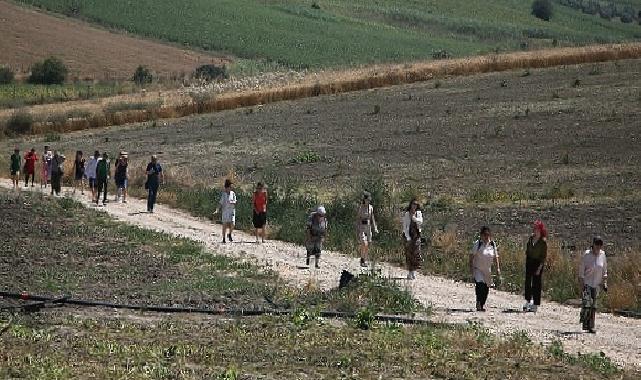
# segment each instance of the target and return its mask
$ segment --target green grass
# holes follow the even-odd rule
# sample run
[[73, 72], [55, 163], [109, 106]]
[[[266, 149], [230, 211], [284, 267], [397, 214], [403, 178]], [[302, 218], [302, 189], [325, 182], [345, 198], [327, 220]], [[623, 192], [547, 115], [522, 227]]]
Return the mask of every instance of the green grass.
[[530, 1], [496, 0], [407, 1], [393, 0], [317, 1], [321, 9], [313, 9], [310, 1], [276, 0], [222, 0], [215, 3], [205, 0], [195, 0], [180, 2], [143, 0], [137, 1], [116, 0], [108, 2], [93, 0], [79, 2], [74, 0], [22, 0], [22, 2], [66, 14], [75, 6], [80, 17], [128, 32], [208, 50], [230, 53], [242, 58], [264, 60], [295, 68], [341, 66], [379, 62], [397, 62], [430, 58], [435, 51], [445, 50], [457, 57], [499, 50], [518, 50], [523, 42], [538, 46], [551, 46], [552, 38], [566, 45], [632, 40], [641, 37], [640, 26], [605, 20], [557, 5], [553, 19], [549, 22], [538, 20], [530, 14]]
[[12, 84], [0, 85], [0, 108], [14, 108], [26, 105], [42, 104], [68, 101], [90, 99], [132, 92], [134, 88], [133, 84], [87, 84], [73, 83], [58, 85], [41, 85], [21, 83], [16, 83]]
[[61, 311], [48, 311], [35, 315], [19, 315], [13, 317], [0, 313], [0, 327], [8, 326], [0, 342], [3, 358], [0, 374], [2, 378], [52, 379], [84, 378], [109, 379], [226, 379], [259, 378], [296, 379], [305, 378], [352, 379], [409, 378], [480, 379], [502, 378], [507, 373], [516, 379], [560, 378], [570, 373], [580, 379], [634, 379], [639, 373], [617, 369], [609, 359], [595, 355], [573, 356], [565, 353], [558, 343], [548, 350], [531, 342], [528, 336], [520, 332], [498, 338], [477, 325], [446, 327], [423, 325], [408, 326], [374, 323], [366, 331], [351, 323], [311, 318], [304, 324], [287, 317], [230, 318], [203, 318], [182, 315], [118, 314], [108, 311], [96, 315], [80, 310], [72, 314]]

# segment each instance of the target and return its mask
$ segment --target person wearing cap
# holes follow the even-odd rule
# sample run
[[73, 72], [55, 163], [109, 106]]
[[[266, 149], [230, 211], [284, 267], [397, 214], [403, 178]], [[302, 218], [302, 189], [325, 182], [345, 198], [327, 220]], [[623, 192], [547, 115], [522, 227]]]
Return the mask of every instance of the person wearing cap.
[[102, 206], [106, 206], [107, 200], [108, 181], [111, 175], [110, 166], [110, 162], [109, 157], [107, 152], [103, 152], [102, 156], [101, 156], [96, 165], [96, 184], [97, 188], [95, 201], [96, 205], [100, 205], [99, 204], [101, 193], [103, 193], [103, 199]]
[[19, 187], [19, 181], [21, 161], [22, 158], [20, 154], [19, 148], [16, 147], [13, 154], [10, 157], [10, 173], [12, 181], [13, 189], [18, 191]]
[[420, 205], [417, 199], [412, 199], [406, 209], [402, 219], [403, 236], [405, 245], [405, 254], [407, 270], [408, 270], [407, 279], [412, 280], [416, 278], [416, 271], [420, 269], [422, 264], [421, 245], [422, 244], [421, 237], [423, 218]]
[[591, 248], [586, 250], [581, 260], [578, 273], [580, 284], [582, 288], [582, 305], [580, 317], [580, 321], [583, 329], [591, 333], [595, 333], [595, 320], [597, 304], [598, 291], [601, 286], [607, 293], [607, 261], [605, 252], [603, 250], [603, 240], [599, 236], [593, 238], [593, 243]]
[[480, 230], [480, 238], [474, 242], [470, 254], [469, 265], [475, 284], [476, 306], [476, 310], [482, 312], [486, 311], [485, 306], [489, 293], [489, 288], [493, 283], [491, 274], [493, 263], [496, 263], [496, 270], [500, 279], [501, 274], [498, 251], [495, 243], [492, 239], [490, 228], [484, 225]]
[[61, 191], [61, 185], [62, 177], [64, 173], [64, 166], [65, 157], [57, 152], [59, 151], [54, 151], [53, 156], [50, 162], [50, 172], [49, 170], [51, 181], [51, 195], [59, 196]]
[[324, 240], [326, 239], [328, 223], [327, 220], [325, 207], [321, 205], [317, 207], [316, 211], [315, 211], [310, 214], [306, 224], [306, 242], [305, 242], [307, 254], [306, 259], [306, 265], [310, 266], [310, 259], [312, 255], [315, 257], [315, 268], [319, 270], [320, 266], [319, 261], [323, 246]]
[[262, 238], [263, 243], [265, 241], [266, 233], [267, 211], [268, 196], [266, 188], [262, 182], [258, 182], [254, 193], [252, 199], [253, 211], [252, 220], [255, 230], [256, 243], [260, 242], [258, 237]]
[[122, 199], [122, 203], [127, 203], [128, 174], [128, 156], [127, 152], [120, 152], [119, 158], [116, 160], [114, 178], [117, 190], [115, 198], [115, 201], [118, 202]]
[[83, 151], [78, 150], [75, 157], [74, 161], [74, 165], [73, 169], [74, 173], [73, 194], [75, 194], [78, 187], [79, 187], [81, 191], [81, 195], [84, 195], [84, 184], [85, 170], [86, 162], [83, 156]]
[[372, 242], [372, 233], [378, 233], [378, 230], [374, 214], [374, 209], [371, 203], [371, 194], [365, 190], [362, 197], [361, 202], [357, 210], [357, 217], [356, 224], [357, 235], [360, 246], [360, 263], [361, 267], [367, 267], [367, 262], [369, 254], [369, 247]]
[[88, 181], [88, 185], [91, 191], [92, 200], [96, 199], [97, 182], [96, 178], [97, 174], [97, 164], [100, 157], [100, 153], [96, 150], [92, 156], [87, 163], [85, 170], [85, 175]]
[[35, 187], [35, 171], [36, 171], [35, 167], [38, 160], [38, 156], [36, 153], [35, 148], [32, 148], [24, 157], [25, 162], [24, 166], [25, 178], [25, 187], [28, 187], [29, 181], [29, 177], [31, 177], [31, 187]]
[[164, 183], [164, 178], [163, 169], [159, 162], [158, 164], [158, 159], [156, 155], [152, 155], [151, 160], [148, 164], [146, 169], [147, 179], [145, 183], [145, 187], [148, 191], [147, 208], [147, 212], [152, 213], [154, 212], [154, 207], [156, 202], [159, 189], [161, 183]]
[[546, 258], [547, 258], [547, 230], [544, 224], [541, 220], [536, 220], [533, 225], [533, 232], [527, 242], [525, 251], [526, 255], [524, 296], [525, 294], [525, 303], [523, 307], [523, 311], [527, 311], [536, 312], [541, 303], [542, 281], [542, 276]]

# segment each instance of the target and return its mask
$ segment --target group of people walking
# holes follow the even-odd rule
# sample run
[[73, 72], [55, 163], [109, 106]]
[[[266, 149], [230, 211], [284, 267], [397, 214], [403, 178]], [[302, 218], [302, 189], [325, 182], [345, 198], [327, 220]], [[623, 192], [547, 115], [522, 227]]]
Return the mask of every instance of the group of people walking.
[[[129, 161], [127, 152], [121, 151], [115, 161], [113, 167], [108, 153], [96, 150], [92, 156], [86, 159], [82, 151], [78, 150], [75, 155], [70, 175], [73, 187], [73, 195], [79, 189], [83, 196], [86, 183], [91, 192], [91, 200], [98, 206], [105, 207], [108, 202], [108, 195], [109, 181], [113, 175], [115, 190], [114, 202], [127, 203], [129, 175]], [[59, 196], [61, 192], [61, 184], [66, 171], [65, 164], [67, 158], [56, 150], [51, 150], [49, 146], [44, 146], [43, 154], [38, 155], [34, 147], [22, 157], [19, 148], [15, 148], [10, 160], [10, 172], [14, 189], [19, 190], [21, 172], [24, 176], [24, 187], [29, 187], [29, 182], [31, 178], [31, 187], [35, 187], [36, 169], [36, 162], [41, 161], [40, 186], [44, 188], [51, 187], [51, 195]], [[152, 213], [155, 205], [159, 188], [164, 179], [162, 167], [158, 162], [157, 156], [153, 155], [146, 168], [146, 178], [145, 187], [148, 191], [148, 198], [147, 211]]]
[[[591, 248], [584, 253], [578, 273], [582, 292], [582, 308], [580, 319], [584, 330], [595, 332], [596, 301], [601, 287], [607, 292], [607, 262], [602, 238], [595, 237]], [[499, 252], [489, 227], [483, 226], [479, 232], [479, 238], [473, 243], [469, 255], [469, 269], [471, 277], [475, 284], [476, 310], [484, 313], [490, 289], [494, 284], [492, 275], [493, 269], [500, 281], [501, 275]], [[542, 279], [547, 257], [547, 228], [541, 220], [533, 222], [532, 233], [525, 245], [525, 275], [523, 311], [536, 312], [541, 303]], [[64, 174], [65, 156], [46, 147], [40, 159], [33, 148], [22, 157], [17, 147], [12, 155], [10, 169], [14, 187], [19, 189], [20, 170], [24, 173], [26, 188], [31, 177], [31, 187], [35, 186], [35, 169], [37, 161], [42, 160], [41, 186], [46, 187], [50, 182], [52, 194], [59, 195], [61, 179]], [[84, 195], [84, 179], [88, 181], [93, 201], [99, 206], [102, 194], [102, 207], [107, 204], [107, 189], [112, 170], [108, 153], [95, 151], [88, 161], [84, 159], [83, 151], [77, 151], [73, 164], [74, 194], [78, 187]], [[424, 218], [420, 204], [417, 199], [412, 199], [402, 215], [401, 224], [407, 270], [407, 279], [414, 280], [423, 263], [422, 248], [425, 239], [421, 236]], [[365, 191], [356, 211], [356, 235], [359, 243], [360, 263], [362, 267], [368, 267], [369, 251], [374, 235], [379, 233], [371, 194]], [[309, 214], [305, 227], [306, 266], [310, 266], [312, 257], [316, 268], [320, 268], [320, 258], [328, 230], [327, 210], [321, 205]], [[233, 188], [233, 182], [227, 178], [213, 217], [220, 215], [222, 226], [222, 243], [233, 242], [233, 233], [236, 221], [236, 207], [238, 200]], [[252, 222], [255, 229], [256, 242], [264, 242], [266, 237], [268, 194], [266, 186], [259, 181], [252, 196]], [[147, 178], [144, 186], [148, 191], [147, 211], [152, 214], [160, 185], [164, 180], [162, 167], [154, 154], [145, 171]], [[115, 201], [126, 203], [129, 175], [128, 152], [120, 152], [114, 164], [114, 178], [116, 189]]]

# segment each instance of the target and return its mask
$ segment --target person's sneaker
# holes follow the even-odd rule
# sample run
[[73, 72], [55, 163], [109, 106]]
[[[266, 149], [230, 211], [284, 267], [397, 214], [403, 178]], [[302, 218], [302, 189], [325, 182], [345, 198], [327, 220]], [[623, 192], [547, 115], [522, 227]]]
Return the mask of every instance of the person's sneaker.
[[531, 304], [528, 302], [526, 302], [523, 306], [523, 310], [524, 312], [528, 312], [531, 311]]
[[125, 204], [127, 203], [127, 200], [123, 200], [122, 203]]
[[228, 240], [231, 242], [233, 242], [233, 239], [231, 234], [230, 232], [227, 236]]
[[318, 260], [316, 260], [315, 264], [315, 268], [318, 269], [320, 269], [320, 266]]
[[361, 258], [360, 261], [360, 266], [362, 267], [366, 267], [368, 266], [366, 260], [363, 258]]
[[538, 308], [538, 306], [536, 305], [531, 305], [529, 311], [536, 313]]
[[222, 240], [223, 245], [224, 244], [226, 244], [226, 241], [224, 237]]
[[588, 332], [592, 334], [596, 334], [596, 330], [594, 329], [588, 329]]
[[409, 271], [407, 275], [407, 279], [410, 280], [414, 280], [415, 278], [415, 272], [413, 271]]

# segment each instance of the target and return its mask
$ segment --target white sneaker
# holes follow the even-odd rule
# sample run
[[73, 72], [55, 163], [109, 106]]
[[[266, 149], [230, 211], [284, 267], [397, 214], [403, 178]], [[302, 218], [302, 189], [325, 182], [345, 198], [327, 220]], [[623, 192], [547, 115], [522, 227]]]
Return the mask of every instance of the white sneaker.
[[408, 280], [414, 280], [415, 278], [415, 271], [409, 271], [407, 277]]

